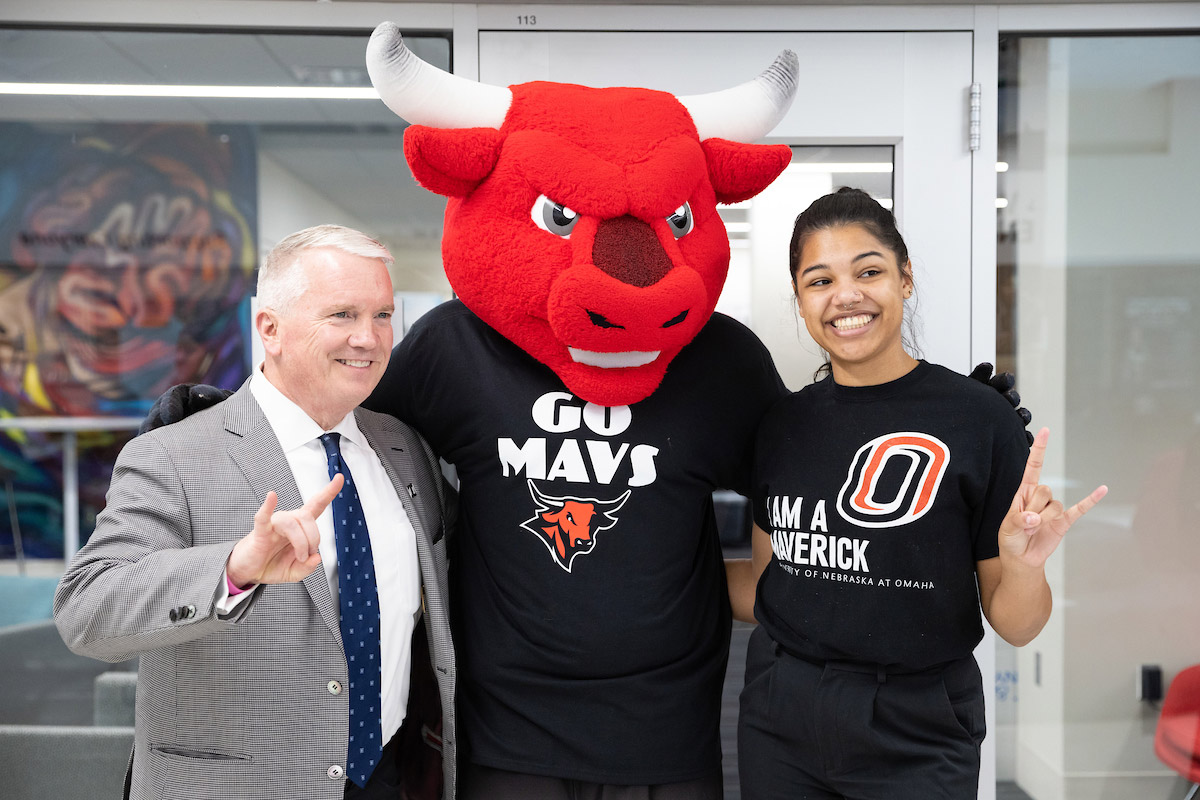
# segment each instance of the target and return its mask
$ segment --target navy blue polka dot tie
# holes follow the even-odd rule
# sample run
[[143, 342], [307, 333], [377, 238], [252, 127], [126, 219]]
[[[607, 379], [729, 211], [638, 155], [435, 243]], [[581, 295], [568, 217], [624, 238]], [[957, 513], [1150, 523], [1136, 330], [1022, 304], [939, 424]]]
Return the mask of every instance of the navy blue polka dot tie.
[[340, 453], [338, 433], [326, 433], [320, 437], [326, 452], [329, 477], [341, 473], [345, 480], [342, 490], [331, 503], [337, 552], [340, 617], [340, 627], [349, 673], [349, 734], [346, 776], [359, 786], [364, 787], [380, 759], [383, 745], [381, 724], [380, 613], [372, 553], [365, 519], [352, 476]]

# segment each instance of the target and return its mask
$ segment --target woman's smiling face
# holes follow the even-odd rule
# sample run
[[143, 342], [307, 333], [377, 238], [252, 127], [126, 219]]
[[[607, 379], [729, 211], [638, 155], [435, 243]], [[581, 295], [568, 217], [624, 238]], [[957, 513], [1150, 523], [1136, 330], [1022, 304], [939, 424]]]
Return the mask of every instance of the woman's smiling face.
[[886, 382], [902, 376], [913, 366], [913, 360], [903, 349], [901, 332], [905, 299], [912, 294], [911, 264], [899, 265], [895, 254], [862, 225], [849, 224], [815, 231], [803, 239], [794, 282], [800, 313], [811, 336], [829, 354], [835, 381], [847, 385], [865, 385]]

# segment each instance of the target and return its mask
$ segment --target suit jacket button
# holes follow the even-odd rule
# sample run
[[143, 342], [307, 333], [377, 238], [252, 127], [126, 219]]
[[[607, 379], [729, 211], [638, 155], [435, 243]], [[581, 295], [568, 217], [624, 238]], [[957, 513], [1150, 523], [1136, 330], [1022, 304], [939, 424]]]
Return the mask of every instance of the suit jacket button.
[[343, 777], [344, 771], [342, 767], [338, 765], [333, 765], [328, 768], [327, 773], [328, 777], [332, 779], [339, 779]]
[[188, 604], [184, 610], [186, 617], [190, 619], [195, 617], [196, 613], [196, 608], [194, 605]]
[[342, 686], [337, 680], [332, 680], [327, 683], [327, 688], [330, 694], [335, 695], [339, 695], [342, 690]]
[[169, 612], [169, 617], [171, 622], [176, 622], [179, 618], [179, 610], [175, 608], [171, 608]]

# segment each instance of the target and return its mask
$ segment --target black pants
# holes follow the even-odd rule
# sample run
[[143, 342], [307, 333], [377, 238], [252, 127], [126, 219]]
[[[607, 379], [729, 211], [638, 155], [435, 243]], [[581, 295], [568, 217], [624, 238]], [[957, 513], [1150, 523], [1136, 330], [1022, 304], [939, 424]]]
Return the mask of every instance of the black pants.
[[979, 754], [985, 728], [982, 680], [977, 664], [970, 656], [937, 669], [908, 674], [890, 674], [880, 669], [831, 662], [821, 665], [796, 658], [783, 651], [760, 626], [750, 638], [738, 728], [739, 768], [743, 800], [789, 799], [794, 800], [962, 800], [978, 797]]
[[459, 796], [462, 800], [720, 800], [723, 796], [723, 785], [720, 772], [715, 772], [711, 777], [677, 783], [633, 786], [603, 784], [518, 773], [470, 764], [462, 769], [463, 780]]

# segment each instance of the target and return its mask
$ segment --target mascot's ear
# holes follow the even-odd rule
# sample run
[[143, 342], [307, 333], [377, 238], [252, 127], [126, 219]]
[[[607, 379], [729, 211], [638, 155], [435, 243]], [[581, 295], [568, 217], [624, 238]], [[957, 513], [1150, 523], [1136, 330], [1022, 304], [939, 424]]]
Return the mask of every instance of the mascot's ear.
[[449, 197], [463, 197], [471, 192], [495, 167], [505, 136], [495, 128], [440, 129], [419, 125], [411, 125], [404, 132], [404, 150], [406, 158], [418, 183], [430, 191]]
[[763, 145], [745, 144], [717, 138], [711, 138], [700, 142], [706, 157], [709, 175], [718, 203], [736, 203], [751, 198], [763, 190], [784, 170], [791, 160], [791, 149], [785, 145]]

